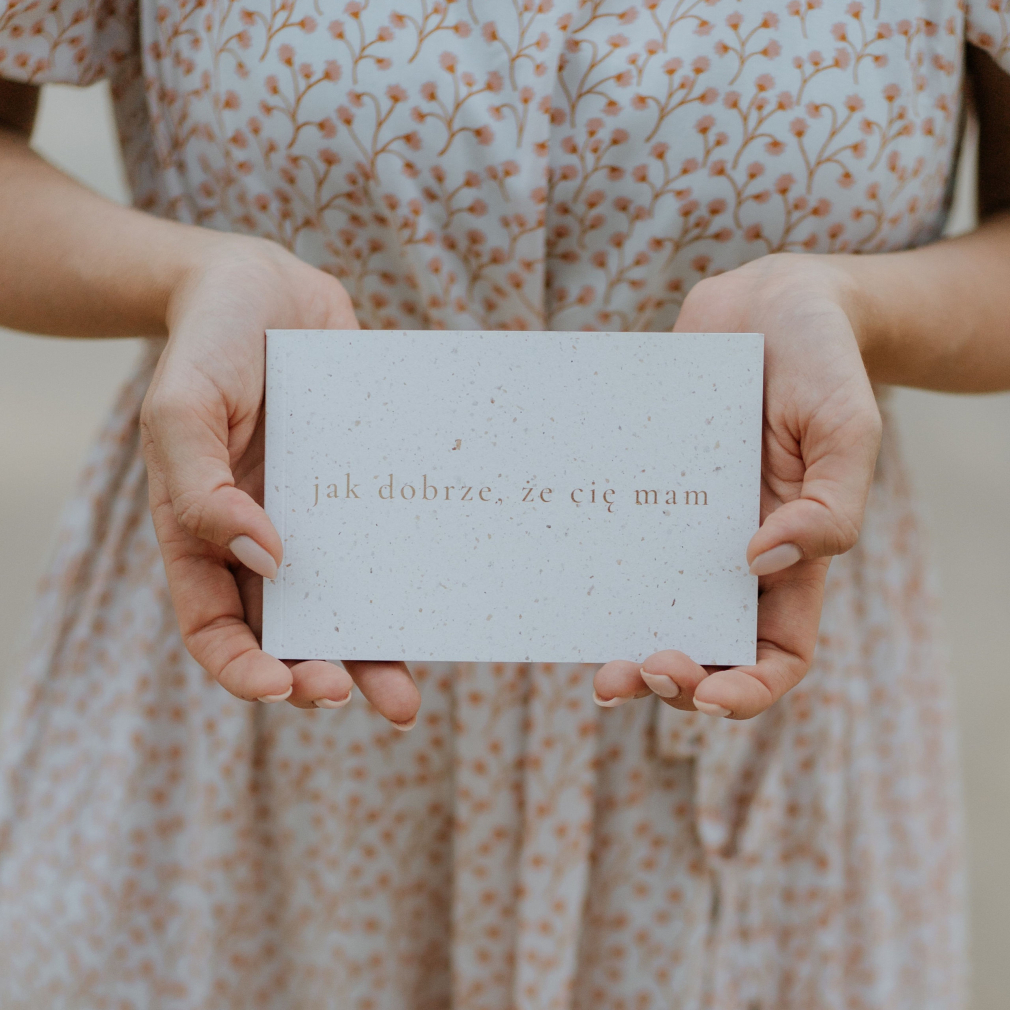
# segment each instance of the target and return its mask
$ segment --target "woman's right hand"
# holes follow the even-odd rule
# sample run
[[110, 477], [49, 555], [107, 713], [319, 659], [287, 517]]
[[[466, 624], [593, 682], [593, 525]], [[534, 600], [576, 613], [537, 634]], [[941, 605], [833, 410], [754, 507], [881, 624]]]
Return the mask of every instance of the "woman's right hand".
[[338, 707], [349, 700], [353, 681], [374, 707], [400, 730], [413, 727], [421, 697], [405, 665], [397, 662], [347, 662], [344, 667], [322, 661], [282, 662], [261, 650], [257, 636], [260, 624], [263, 577], [273, 578], [282, 559], [282, 543], [262, 505], [263, 467], [263, 403], [266, 329], [339, 329], [358, 328], [349, 297], [338, 280], [302, 262], [278, 246], [265, 240], [200, 232], [199, 249], [170, 293], [167, 314], [168, 339], [141, 412], [142, 441], [148, 470], [152, 514], [183, 639], [191, 655], [231, 693], [246, 700], [287, 701], [299, 707]]

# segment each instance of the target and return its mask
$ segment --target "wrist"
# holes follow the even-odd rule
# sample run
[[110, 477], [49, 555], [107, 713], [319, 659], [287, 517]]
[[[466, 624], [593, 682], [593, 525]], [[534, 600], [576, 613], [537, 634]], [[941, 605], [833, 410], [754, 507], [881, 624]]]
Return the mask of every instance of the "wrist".
[[822, 257], [833, 277], [834, 295], [848, 318], [858, 347], [868, 374], [872, 381], [880, 376], [882, 361], [886, 360], [887, 326], [887, 301], [881, 297], [881, 290], [887, 286], [884, 280], [890, 266], [887, 254], [870, 255], [836, 254]]
[[167, 222], [174, 228], [173, 242], [166, 246], [168, 261], [164, 274], [164, 285], [160, 292], [159, 314], [164, 331], [171, 332], [175, 321], [183, 310], [190, 294], [208, 273], [224, 264], [241, 264], [262, 263], [270, 259], [275, 249], [273, 243], [255, 237], [232, 234], [190, 225], [184, 225]]

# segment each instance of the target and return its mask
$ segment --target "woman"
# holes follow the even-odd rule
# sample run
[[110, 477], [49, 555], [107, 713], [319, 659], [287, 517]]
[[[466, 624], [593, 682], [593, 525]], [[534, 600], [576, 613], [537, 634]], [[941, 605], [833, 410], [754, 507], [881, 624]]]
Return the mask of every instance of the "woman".
[[[819, 0], [402, 0], [214, 2], [11, 0], [0, 17], [3, 135], [0, 145], [0, 323], [66, 335], [164, 334], [123, 396], [71, 506], [39, 612], [37, 640], [4, 758], [0, 814], [0, 991], [4, 1007], [673, 1008], [952, 1008], [962, 1006], [961, 857], [950, 710], [936, 652], [917, 527], [890, 434], [883, 441], [871, 381], [967, 391], [1010, 387], [1005, 321], [1010, 222], [995, 214], [974, 236], [938, 244], [961, 129], [966, 40], [992, 55], [972, 57], [983, 124], [986, 193], [1002, 206], [1004, 65], [1010, 68], [1010, 14], [1005, 3], [889, 0], [828, 6]], [[764, 520], [746, 559], [762, 579], [757, 666], [706, 672], [669, 644], [640, 666], [618, 659], [602, 667], [282, 663], [257, 648], [258, 586], [281, 562], [281, 542], [257, 503], [264, 328], [367, 327], [744, 330], [767, 334]], [[40, 81], [86, 82], [110, 77], [137, 209], [114, 208], [42, 164], [25, 145]]]

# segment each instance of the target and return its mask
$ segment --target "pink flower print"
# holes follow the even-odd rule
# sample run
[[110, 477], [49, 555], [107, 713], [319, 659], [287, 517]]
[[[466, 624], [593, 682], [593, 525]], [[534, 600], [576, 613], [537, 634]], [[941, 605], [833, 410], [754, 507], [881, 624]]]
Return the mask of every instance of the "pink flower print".
[[358, 0], [349, 0], [349, 2], [345, 5], [344, 12], [349, 16], [358, 19], [364, 8], [364, 4]]
[[773, 12], [766, 12], [763, 16], [759, 26], [764, 29], [775, 29], [779, 27], [779, 20], [778, 15]]
[[310, 16], [306, 15], [298, 23], [298, 27], [307, 34], [310, 34], [316, 31], [318, 24], [316, 20]]
[[808, 129], [808, 124], [805, 119], [798, 117], [791, 121], [790, 126], [790, 133], [797, 138], [802, 138], [806, 133]]
[[328, 25], [328, 30], [333, 38], [337, 40], [343, 40], [345, 37], [345, 32], [344, 23], [339, 20], [335, 20]]
[[901, 95], [901, 87], [895, 83], [892, 83], [885, 86], [882, 92], [885, 99], [888, 103], [892, 103]]
[[711, 65], [708, 57], [704, 56], [697, 56], [691, 63], [691, 68], [695, 75], [699, 75], [708, 71]]
[[863, 10], [863, 3], [859, 2], [859, 0], [852, 0], [854, 1], [849, 3], [846, 9], [846, 13], [853, 18], [859, 19]]
[[622, 34], [618, 33], [610, 36], [606, 39], [608, 45], [613, 49], [623, 48], [630, 44], [629, 38]]
[[288, 66], [292, 66], [295, 56], [295, 50], [290, 44], [284, 43], [279, 46], [277, 50], [277, 55], [281, 62]]
[[764, 92], [771, 90], [775, 84], [775, 79], [769, 74], [765, 73], [758, 76], [755, 80], [755, 86], [759, 92]]
[[446, 51], [441, 54], [438, 62], [443, 69], [450, 73], [454, 73], [457, 68], [457, 57], [453, 54]]
[[777, 178], [774, 185], [775, 191], [781, 196], [787, 195], [791, 188], [796, 184], [796, 179], [792, 174], [786, 173]]
[[743, 15], [738, 12], [733, 12], [727, 16], [725, 23], [730, 29], [735, 30], [741, 26], [743, 22]]
[[473, 132], [476, 139], [481, 146], [487, 146], [491, 144], [494, 139], [494, 133], [488, 125], [482, 125]]

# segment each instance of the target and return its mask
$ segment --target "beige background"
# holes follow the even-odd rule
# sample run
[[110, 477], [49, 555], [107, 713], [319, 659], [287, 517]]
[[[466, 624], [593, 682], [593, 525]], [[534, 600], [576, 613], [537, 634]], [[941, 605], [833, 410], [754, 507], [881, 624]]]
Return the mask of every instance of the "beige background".
[[[893, 399], [913, 476], [933, 538], [934, 556], [940, 573], [960, 716], [972, 878], [972, 941], [975, 972], [972, 1010], [1008, 1010], [1010, 1001], [1010, 577], [1010, 396], [956, 397], [900, 389]], [[45, 562], [59, 512], [103, 416], [137, 354], [136, 341], [73, 341], [22, 336], [0, 330], [0, 603], [0, 706], [8, 695], [17, 668], [16, 653], [23, 641], [35, 583]], [[127, 200], [106, 91], [101, 87], [86, 89], [46, 88], [34, 143], [51, 160], [112, 199]], [[967, 157], [959, 190], [955, 227], [969, 227], [972, 165]]]

